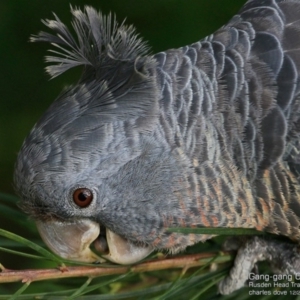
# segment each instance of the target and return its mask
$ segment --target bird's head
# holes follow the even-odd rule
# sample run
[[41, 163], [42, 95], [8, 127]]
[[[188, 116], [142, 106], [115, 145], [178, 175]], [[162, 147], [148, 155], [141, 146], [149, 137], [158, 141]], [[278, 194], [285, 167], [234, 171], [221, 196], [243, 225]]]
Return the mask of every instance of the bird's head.
[[163, 230], [167, 224], [171, 224], [175, 218], [183, 218], [184, 210], [178, 211], [178, 193], [184, 186], [185, 178], [180, 169], [185, 162], [182, 154], [171, 148], [158, 133], [157, 127], [159, 116], [159, 95], [155, 73], [156, 69], [155, 60], [150, 56], [145, 55], [145, 46], [135, 35], [132, 28], [124, 25], [116, 27], [110, 17], [105, 18], [90, 7], [86, 7], [84, 12], [73, 8], [74, 28], [78, 36], [77, 42], [56, 16], [56, 21], [46, 21], [45, 24], [56, 32], [56, 36], [43, 32], [31, 39], [35, 41], [50, 41], [61, 50], [62, 57], [48, 57], [47, 61], [59, 64], [47, 67], [47, 71], [54, 77], [72, 67], [79, 65], [85, 65], [85, 72], [78, 84], [65, 90], [44, 114], [34, 127], [24, 142], [18, 156], [14, 176], [16, 189], [22, 199], [21, 205], [24, 210], [35, 219], [39, 231], [46, 244], [57, 254], [68, 259], [93, 262], [101, 259], [89, 248], [92, 243], [104, 256], [112, 261], [124, 264], [133, 263], [147, 256], [154, 248], [166, 245], [168, 236]]

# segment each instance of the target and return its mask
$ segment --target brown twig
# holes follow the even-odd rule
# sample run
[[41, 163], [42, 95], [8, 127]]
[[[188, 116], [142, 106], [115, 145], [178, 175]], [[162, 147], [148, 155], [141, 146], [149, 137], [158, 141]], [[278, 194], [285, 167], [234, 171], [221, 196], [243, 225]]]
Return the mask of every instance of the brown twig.
[[62, 269], [61, 268], [53, 269], [39, 269], [13, 270], [2, 268], [0, 275], [0, 283], [15, 282], [19, 281], [26, 282], [30, 281], [31, 282], [44, 280], [77, 277], [97, 277], [118, 274], [123, 274], [130, 271], [136, 273], [176, 268], [187, 268], [201, 266], [206, 264], [218, 255], [218, 258], [214, 262], [221, 263], [229, 261], [233, 258], [227, 253], [202, 253], [200, 254], [195, 254], [163, 259], [158, 259], [131, 266], [109, 267], [85, 266], [69, 266]]

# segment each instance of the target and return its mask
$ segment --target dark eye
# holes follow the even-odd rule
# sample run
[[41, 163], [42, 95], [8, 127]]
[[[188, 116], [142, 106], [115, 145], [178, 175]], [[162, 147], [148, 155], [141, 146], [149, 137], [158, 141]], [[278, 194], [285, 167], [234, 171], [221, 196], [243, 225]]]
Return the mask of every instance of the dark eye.
[[82, 208], [89, 206], [93, 199], [93, 195], [92, 191], [86, 188], [79, 188], [75, 190], [73, 194], [73, 200], [76, 205]]

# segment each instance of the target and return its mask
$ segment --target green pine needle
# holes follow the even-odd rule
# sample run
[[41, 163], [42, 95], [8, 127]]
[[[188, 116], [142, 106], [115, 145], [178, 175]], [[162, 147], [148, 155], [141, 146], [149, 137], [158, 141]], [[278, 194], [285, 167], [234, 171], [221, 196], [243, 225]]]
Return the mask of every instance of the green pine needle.
[[168, 231], [171, 232], [175, 232], [185, 234], [197, 234], [218, 235], [224, 235], [228, 236], [241, 235], [261, 235], [266, 233], [264, 232], [258, 231], [254, 229], [244, 228], [225, 228], [221, 227], [217, 228], [205, 227], [201, 227], [199, 228], [169, 228]]
[[[27, 282], [20, 287], [20, 283], [9, 283], [0, 285], [0, 300], [4, 299], [29, 300], [35, 299], [74, 300], [113, 300], [117, 299], [144, 300], [152, 299], [159, 300], [201, 299], [210, 300], [217, 299], [216, 285], [222, 278], [228, 274], [233, 257], [229, 255], [225, 255], [221, 252], [212, 258], [202, 258], [203, 266], [186, 270], [180, 269], [175, 269], [138, 273], [129, 272], [122, 274], [96, 278], [71, 278], [54, 280]], [[6, 267], [10, 266], [15, 259], [17, 263], [15, 268], [20, 270], [30, 268], [34, 270], [53, 268], [53, 262], [57, 265], [65, 264], [67, 268], [75, 262], [64, 261], [44, 248], [33, 222], [28, 222], [25, 216], [14, 205], [18, 202], [16, 197], [0, 193], [0, 213], [11, 220], [10, 228], [18, 228], [21, 224], [31, 235], [29, 239], [15, 233], [0, 228], [0, 255], [4, 254], [0, 258], [2, 264]], [[205, 228], [169, 228], [173, 232], [218, 235], [234, 235], [265, 234], [251, 229]], [[208, 243], [196, 245], [188, 249], [189, 253], [198, 253], [202, 251], [215, 253], [221, 249], [222, 239], [212, 239]], [[245, 300], [250, 299], [247, 290], [243, 289], [234, 293], [235, 297], [227, 296], [218, 296], [218, 299], [243, 299], [235, 295], [241, 295]], [[108, 267], [120, 268], [121, 266], [109, 264], [101, 264], [96, 267]], [[216, 271], [209, 271], [213, 264]], [[74, 263], [79, 265], [93, 265], [83, 263]], [[38, 255], [30, 254], [33, 249]], [[151, 259], [160, 259], [155, 257]]]

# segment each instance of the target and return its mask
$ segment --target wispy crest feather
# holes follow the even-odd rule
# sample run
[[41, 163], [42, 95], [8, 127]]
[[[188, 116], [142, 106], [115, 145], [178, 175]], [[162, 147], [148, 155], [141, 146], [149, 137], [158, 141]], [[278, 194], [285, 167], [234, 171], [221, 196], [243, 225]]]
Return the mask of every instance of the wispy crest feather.
[[93, 7], [85, 6], [83, 11], [79, 9], [71, 7], [71, 12], [73, 16], [72, 26], [76, 34], [77, 38], [76, 40], [64, 23], [54, 14], [55, 20], [41, 20], [45, 25], [54, 31], [56, 35], [51, 34], [43, 31], [36, 35], [31, 36], [30, 41], [35, 42], [49, 42], [58, 50], [48, 50], [56, 55], [45, 57], [46, 62], [53, 63], [45, 68], [52, 78], [60, 75], [71, 68], [81, 65], [89, 65], [95, 69], [106, 64], [109, 60], [126, 61], [134, 61], [137, 57], [146, 55], [148, 52], [148, 46], [136, 33], [135, 29], [132, 25], [128, 26], [124, 24], [124, 21], [119, 25], [115, 17], [110, 14], [106, 16], [96, 11]]

